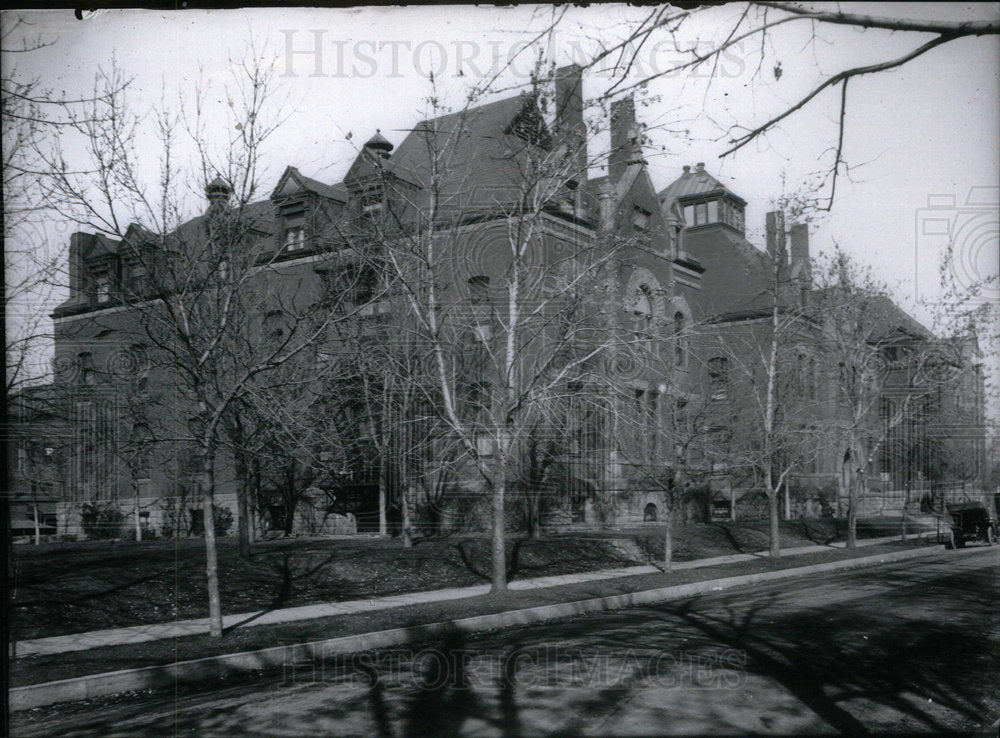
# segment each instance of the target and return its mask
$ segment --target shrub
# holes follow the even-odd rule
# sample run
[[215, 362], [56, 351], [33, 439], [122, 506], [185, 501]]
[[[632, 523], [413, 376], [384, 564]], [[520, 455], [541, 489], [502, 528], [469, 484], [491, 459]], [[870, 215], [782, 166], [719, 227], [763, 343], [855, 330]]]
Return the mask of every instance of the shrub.
[[[156, 531], [147, 525], [142, 525], [142, 541], [155, 540], [157, 537]], [[133, 523], [133, 525], [126, 526], [122, 534], [122, 540], [127, 541], [136, 541], [136, 531]]]
[[229, 508], [216, 505], [213, 504], [214, 532], [217, 537], [221, 537], [228, 536], [232, 527], [234, 518], [233, 514]]
[[737, 503], [737, 520], [767, 520], [769, 517], [769, 501], [765, 492], [761, 490], [753, 490], [738, 498]]
[[88, 503], [83, 505], [81, 516], [81, 526], [88, 539], [95, 540], [106, 540], [120, 537], [124, 517], [121, 511], [115, 506], [102, 506], [95, 503]]
[[160, 528], [160, 533], [163, 538], [177, 538], [180, 534], [180, 529], [177, 518], [177, 509], [172, 503], [165, 508]]

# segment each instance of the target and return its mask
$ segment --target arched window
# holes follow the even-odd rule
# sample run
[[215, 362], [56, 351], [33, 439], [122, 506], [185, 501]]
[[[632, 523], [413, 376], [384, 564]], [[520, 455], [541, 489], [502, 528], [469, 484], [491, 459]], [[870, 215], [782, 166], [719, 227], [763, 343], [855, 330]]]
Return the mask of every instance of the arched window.
[[78, 382], [82, 385], [92, 385], [96, 384], [96, 374], [93, 365], [93, 355], [89, 352], [84, 352], [77, 355], [78, 371]]
[[647, 339], [652, 337], [653, 319], [653, 302], [652, 295], [647, 285], [642, 285], [637, 292], [633, 306], [633, 323], [635, 332], [642, 338]]
[[677, 311], [674, 315], [673, 319], [675, 339], [675, 367], [682, 368], [686, 365], [687, 355], [687, 338], [683, 335], [686, 327], [686, 320], [683, 312]]

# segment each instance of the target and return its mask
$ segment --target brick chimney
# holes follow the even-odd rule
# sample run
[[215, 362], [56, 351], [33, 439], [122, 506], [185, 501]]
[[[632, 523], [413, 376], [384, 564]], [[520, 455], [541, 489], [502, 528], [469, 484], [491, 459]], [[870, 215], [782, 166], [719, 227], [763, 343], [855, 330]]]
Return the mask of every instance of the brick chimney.
[[810, 260], [808, 226], [803, 223], [798, 223], [791, 226], [789, 232], [791, 273], [793, 278], [800, 280], [801, 288], [809, 290], [812, 286], [811, 262]]
[[557, 69], [555, 73], [555, 117], [554, 126], [558, 139], [564, 140], [575, 151], [576, 169], [585, 172], [587, 165], [587, 133], [583, 118], [582, 72], [580, 65], [572, 64]]
[[69, 280], [70, 298], [74, 298], [78, 297], [83, 293], [82, 272], [82, 251], [91, 238], [89, 234], [77, 232], [70, 235], [69, 260], [68, 258], [69, 274]]
[[766, 246], [768, 254], [774, 259], [782, 265], [787, 264], [786, 234], [785, 229], [784, 213], [780, 211], [771, 211], [766, 214]]
[[575, 64], [562, 67], [555, 71], [555, 91], [556, 119], [555, 124], [558, 129], [565, 131], [578, 131], [583, 132], [583, 106], [582, 83], [582, 71], [580, 66]]
[[623, 174], [634, 154], [634, 138], [637, 132], [634, 101], [631, 95], [611, 103], [610, 116], [611, 149], [608, 168], [610, 178], [612, 182], [617, 182]]

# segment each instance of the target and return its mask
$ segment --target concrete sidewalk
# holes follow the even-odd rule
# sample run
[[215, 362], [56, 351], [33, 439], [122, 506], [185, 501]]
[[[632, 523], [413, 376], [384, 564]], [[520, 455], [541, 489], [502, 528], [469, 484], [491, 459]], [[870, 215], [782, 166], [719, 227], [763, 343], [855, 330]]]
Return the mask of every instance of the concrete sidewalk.
[[[416, 592], [377, 598], [329, 603], [320, 603], [284, 609], [228, 615], [223, 617], [224, 628], [247, 627], [297, 621], [395, 608], [416, 604], [438, 602], [481, 596], [489, 592], [490, 585], [483, 585]], [[209, 632], [208, 618], [197, 619], [135, 626], [21, 641], [15, 645], [17, 658], [41, 655], [48, 655], [108, 646], [125, 645], [195, 635]], [[661, 568], [651, 565], [629, 567], [510, 581], [508, 587], [512, 590], [528, 590], [662, 572]], [[738, 554], [674, 563], [673, 570], [691, 569], [740, 562], [768, 556], [767, 551], [750, 554]], [[831, 544], [782, 549], [782, 557], [827, 551], [833, 548], [845, 548], [844, 541]], [[876, 545], [899, 540], [899, 536], [858, 540], [859, 547]], [[906, 536], [913, 539], [931, 534], [924, 532]]]

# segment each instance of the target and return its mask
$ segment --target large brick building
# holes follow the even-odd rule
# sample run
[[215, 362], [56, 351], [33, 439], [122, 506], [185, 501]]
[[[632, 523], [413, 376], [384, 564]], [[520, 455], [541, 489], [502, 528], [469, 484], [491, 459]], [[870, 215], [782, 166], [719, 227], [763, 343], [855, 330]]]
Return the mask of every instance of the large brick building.
[[[139, 309], [180, 289], [176, 267], [195, 249], [208, 249], [188, 274], [200, 284], [224, 284], [241, 267], [259, 289], [245, 310], [257, 352], [291, 339], [290, 306], [323, 304], [351, 315], [313, 341], [310, 366], [320, 366], [352, 343], [420, 334], [423, 314], [405, 311], [405, 287], [414, 267], [398, 266], [403, 246], [432, 231], [437, 257], [421, 267], [433, 271], [437, 303], [464, 363], [452, 387], [471, 412], [488, 417], [497, 374], [492, 348], [512, 321], [511, 223], [530, 223], [537, 273], [561, 275], [562, 286], [536, 285], [547, 307], [529, 327], [540, 335], [523, 364], [561, 362], [560, 392], [550, 391], [545, 420], [519, 438], [521, 491], [533, 485], [548, 497], [543, 524], [623, 524], [663, 519], [665, 490], [681, 484], [706, 490], [692, 514], [705, 515], [711, 496], [735, 499], [755, 486], [727, 437], [736, 389], [733, 357], [717, 347], [748, 328], [758, 341], [768, 306], [768, 279], [779, 259], [782, 303], [802, 308], [813, 296], [806, 226], [791, 226], [789, 258], [785, 257], [783, 225], [769, 221], [770, 250], [759, 250], [745, 239], [746, 203], [698, 166], [658, 193], [650, 178], [631, 98], [612, 104], [607, 175], [591, 179], [579, 70], [571, 66], [556, 73], [553, 109], [543, 110], [536, 95], [520, 95], [418, 123], [397, 147], [376, 132], [339, 183], [325, 184], [288, 167], [267, 200], [233, 206], [231, 187], [220, 178], [206, 185], [207, 210], [164, 237], [132, 225], [118, 240], [99, 234], [74, 234], [70, 244], [70, 298], [54, 312], [57, 380], [53, 387], [36, 392], [34, 402], [61, 403], [57, 484], [51, 490], [61, 533], [78, 533], [84, 504], [117, 505], [134, 521], [158, 530], [198, 531], [198, 466], [195, 449], [182, 441], [199, 398], [186, 388], [183, 365], [168, 359], [177, 346], [136, 323]], [[375, 428], [402, 427], [404, 418], [365, 419], [361, 395], [354, 404], [331, 412], [335, 448], [317, 448], [309, 475], [292, 472], [285, 486], [299, 486], [283, 509], [278, 482], [259, 486], [258, 525], [312, 533], [346, 532], [371, 525], [380, 489], [390, 504], [406, 494], [416, 510], [421, 493], [404, 479], [401, 459], [411, 457], [413, 432], [377, 435]], [[818, 402], [831, 383], [823, 375], [823, 325], [802, 319], [800, 376], [807, 377], [806, 403], [796, 406], [804, 431], [819, 430], [837, 405]], [[216, 460], [216, 501], [235, 512], [243, 462], [223, 447]], [[834, 482], [839, 470], [833, 443], [810, 455], [795, 480], [817, 489]], [[457, 458], [451, 496], [468, 500], [484, 492], [467, 459]], [[925, 342], [930, 335], [900, 311], [894, 326]], [[474, 454], [489, 458], [503, 434], [483, 432]], [[568, 315], [579, 315], [588, 339], [566, 339]], [[571, 289], [566, 287], [564, 262], [588, 276]], [[227, 232], [230, 250], [220, 256], [205, 245]], [[981, 377], [967, 380], [981, 419]], [[582, 346], [598, 346], [585, 361], [565, 358]], [[798, 512], [820, 514], [822, 503], [803, 501]], [[396, 266], [391, 279], [384, 277], [389, 260]], [[467, 514], [449, 507], [442, 516]], [[438, 440], [429, 454], [444, 453]]]

